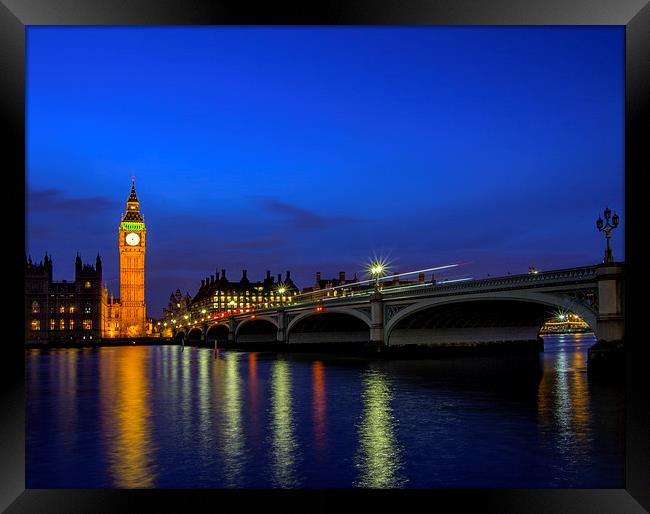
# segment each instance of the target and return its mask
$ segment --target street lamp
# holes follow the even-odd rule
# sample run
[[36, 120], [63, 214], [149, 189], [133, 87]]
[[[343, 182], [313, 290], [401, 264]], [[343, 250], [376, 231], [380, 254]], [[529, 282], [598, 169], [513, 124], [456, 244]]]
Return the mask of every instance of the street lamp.
[[277, 289], [277, 294], [281, 295], [280, 296], [280, 306], [284, 305], [283, 304], [283, 296], [287, 289], [286, 288], [283, 284], [279, 284], [279, 285]]
[[379, 278], [385, 274], [386, 268], [385, 264], [382, 262], [377, 260], [372, 262], [369, 267], [368, 270], [371, 276], [375, 278], [375, 290], [378, 291], [379, 289]]
[[[606, 243], [607, 244], [605, 254], [604, 263], [610, 263], [614, 262], [612, 251], [610, 246], [611, 232], [619, 225], [619, 217], [616, 213], [611, 217], [611, 210], [607, 207], [604, 212], [605, 221], [599, 217], [597, 221], [597, 226], [598, 230], [605, 233]], [[610, 221], [610, 216], [611, 218], [611, 224]]]

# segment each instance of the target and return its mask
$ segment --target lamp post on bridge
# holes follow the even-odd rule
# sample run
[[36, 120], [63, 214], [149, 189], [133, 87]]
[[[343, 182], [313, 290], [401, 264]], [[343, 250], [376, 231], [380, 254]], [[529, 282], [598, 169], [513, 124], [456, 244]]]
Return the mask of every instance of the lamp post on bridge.
[[[605, 221], [599, 217], [597, 221], [597, 226], [598, 230], [605, 233], [606, 243], [606, 247], [604, 263], [613, 263], [614, 261], [612, 251], [610, 246], [611, 232], [619, 225], [619, 217], [616, 213], [611, 217], [611, 210], [607, 207], [604, 212]], [[611, 218], [611, 224], [610, 221], [610, 216]]]
[[370, 264], [369, 270], [368, 270], [371, 276], [375, 278], [375, 292], [379, 292], [380, 288], [379, 285], [379, 281], [380, 277], [384, 275], [385, 270], [385, 266], [380, 261], [376, 261]]
[[280, 307], [284, 307], [283, 306], [284, 295], [287, 290], [285, 286], [283, 284], [279, 284], [279, 285], [277, 289], [277, 295], [279, 295], [280, 301]]
[[370, 338], [370, 344], [376, 348], [376, 351], [380, 352], [384, 344], [384, 318], [383, 313], [384, 309], [380, 287], [379, 279], [387, 272], [387, 267], [385, 263], [377, 259], [370, 263], [368, 270], [369, 274], [375, 279], [374, 288], [374, 293], [370, 298], [371, 315]]

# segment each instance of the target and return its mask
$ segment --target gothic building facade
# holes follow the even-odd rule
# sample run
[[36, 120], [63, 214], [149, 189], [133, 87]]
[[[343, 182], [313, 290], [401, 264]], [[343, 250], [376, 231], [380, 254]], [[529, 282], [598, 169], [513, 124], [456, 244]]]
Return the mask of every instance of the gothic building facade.
[[25, 341], [75, 341], [107, 338], [142, 337], [152, 333], [152, 322], [146, 318], [145, 284], [146, 225], [142, 216], [133, 179], [132, 188], [118, 230], [118, 246], [120, 258], [120, 298], [115, 298], [102, 283], [102, 261], [98, 254], [94, 266], [82, 263], [81, 258], [78, 254], [75, 263], [75, 281], [70, 281], [53, 282], [53, 259], [46, 254], [43, 260], [38, 263], [32, 262], [31, 257], [25, 259]]
[[292, 279], [290, 271], [287, 271], [284, 280], [279, 273], [276, 281], [269, 270], [263, 280], [252, 282], [247, 278], [247, 270], [243, 270], [240, 280], [230, 280], [226, 278], [226, 270], [222, 269], [221, 274], [211, 275], [202, 280], [197, 292], [193, 297], [187, 294], [183, 297], [179, 289], [171, 294], [168, 307], [163, 310], [163, 318], [160, 323], [159, 330], [165, 336], [171, 336], [172, 326], [186, 325], [190, 323], [229, 314], [245, 312], [252, 310], [290, 304], [295, 300], [299, 291]]
[[53, 259], [46, 254], [43, 260], [38, 263], [32, 262], [31, 257], [26, 259], [25, 268], [25, 313], [26, 327], [25, 340], [30, 341], [62, 341], [97, 340], [104, 336], [107, 318], [106, 305], [106, 289], [102, 284], [102, 261], [98, 254], [94, 266], [82, 263], [81, 257], [77, 254], [75, 262], [75, 279], [71, 282], [65, 281], [53, 282]]

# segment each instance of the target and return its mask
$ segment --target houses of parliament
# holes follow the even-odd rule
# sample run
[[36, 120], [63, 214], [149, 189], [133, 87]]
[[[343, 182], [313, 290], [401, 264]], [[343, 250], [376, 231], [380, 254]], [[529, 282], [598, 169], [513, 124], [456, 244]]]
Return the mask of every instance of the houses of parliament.
[[137, 338], [152, 334], [152, 323], [146, 318], [145, 284], [146, 226], [142, 215], [133, 180], [124, 215], [118, 228], [118, 237], [120, 280], [120, 297], [116, 299], [102, 282], [102, 258], [97, 254], [94, 265], [84, 264], [80, 256], [76, 256], [74, 281], [53, 282], [53, 260], [46, 252], [43, 260], [37, 263], [27, 258], [25, 264], [25, 341], [73, 341], [118, 338]]

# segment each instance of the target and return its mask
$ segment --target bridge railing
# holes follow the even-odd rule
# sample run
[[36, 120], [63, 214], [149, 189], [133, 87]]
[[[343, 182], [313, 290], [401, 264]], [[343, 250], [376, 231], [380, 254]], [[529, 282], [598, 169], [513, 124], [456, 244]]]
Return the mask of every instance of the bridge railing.
[[[543, 284], [587, 282], [595, 280], [597, 265], [584, 267], [570, 268], [532, 274], [522, 274], [449, 283], [443, 281], [435, 283], [413, 284], [402, 286], [384, 287], [381, 291], [383, 297], [393, 297], [407, 293], [411, 295], [429, 294], [435, 292], [469, 291], [475, 289], [484, 289], [522, 287], [534, 284]], [[284, 306], [285, 309], [302, 308], [321, 304], [354, 303], [374, 294], [374, 289], [367, 289], [362, 291], [348, 293], [344, 296], [331, 296], [318, 299], [307, 299]], [[252, 311], [259, 315], [277, 312], [279, 307], [275, 307]], [[233, 316], [237, 317], [248, 317], [251, 313]]]
[[[590, 267], [571, 268], [546, 272], [540, 272], [536, 274], [531, 274], [507, 275], [509, 276], [464, 281], [446, 284], [444, 281], [410, 290], [409, 293], [416, 294], [423, 292], [439, 291], [451, 291], [477, 289], [475, 288], [486, 289], [500, 287], [524, 286], [539, 283], [567, 283], [582, 282], [594, 280], [596, 273], [596, 266], [588, 266]], [[397, 286], [392, 292], [388, 287], [383, 290], [384, 295], [401, 292]]]

